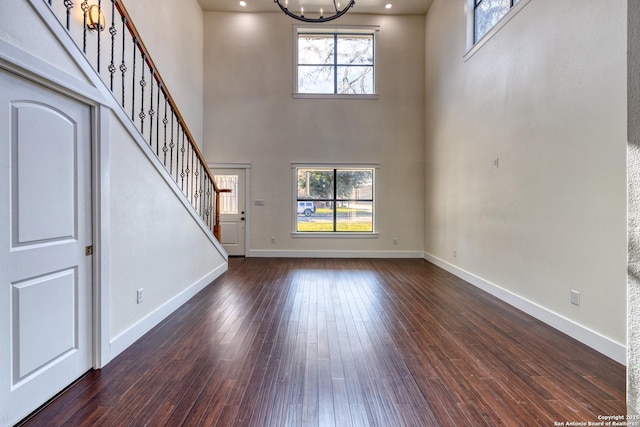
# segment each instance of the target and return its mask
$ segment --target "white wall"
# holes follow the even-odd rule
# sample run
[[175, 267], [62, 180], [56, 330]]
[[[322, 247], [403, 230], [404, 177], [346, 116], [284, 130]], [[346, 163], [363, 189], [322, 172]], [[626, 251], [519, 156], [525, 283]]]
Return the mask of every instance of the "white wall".
[[[303, 254], [304, 250], [326, 255], [342, 253], [357, 256], [385, 253], [421, 253], [423, 241], [424, 78], [424, 17], [347, 15], [341, 18], [339, 24], [380, 25], [377, 41], [377, 84], [380, 95], [379, 100], [292, 99], [293, 49], [293, 25], [297, 22], [281, 13], [258, 13], [242, 14], [205, 12], [205, 156], [210, 163], [251, 163], [251, 199], [264, 199], [264, 207], [251, 207], [251, 255]], [[335, 163], [380, 163], [378, 187], [378, 239], [314, 239], [292, 238], [293, 180], [291, 164], [296, 162]], [[398, 245], [393, 245], [393, 236], [398, 236]], [[276, 237], [276, 244], [270, 244], [271, 235]]]
[[628, 218], [629, 236], [628, 301], [628, 335], [627, 402], [628, 412], [632, 414], [640, 414], [640, 2], [629, 0], [628, 5], [628, 47], [629, 51], [628, 64], [628, 117], [629, 121], [628, 176]]
[[[111, 121], [109, 142], [109, 190], [111, 197], [109, 202], [110, 242], [110, 302], [111, 306], [110, 339], [114, 340], [139, 324], [148, 316], [160, 310], [183, 292], [209, 284], [213, 279], [201, 281], [213, 272], [220, 274], [226, 261], [171, 189], [169, 185], [148, 159], [117, 118], [113, 117]], [[141, 305], [136, 303], [136, 290], [143, 287], [144, 301]]]
[[[427, 66], [426, 84], [427, 102], [425, 251], [431, 256], [501, 288], [622, 348], [626, 345], [626, 199], [625, 186], [626, 98], [626, 1], [533, 0], [465, 63], [465, 1], [435, 0], [427, 16], [426, 29]], [[581, 292], [581, 306], [569, 304], [570, 289]], [[500, 167], [493, 167], [497, 157]]]
[[31, 53], [43, 61], [69, 75], [81, 80], [86, 81], [81, 71], [66, 53], [64, 48], [51, 36], [49, 30], [43, 24], [41, 19], [28, 2], [21, 0], [2, 0], [0, 7], [0, 39], [18, 48]]
[[168, 88], [186, 121], [189, 128], [201, 148], [203, 143], [203, 12], [197, 0], [125, 0], [124, 3], [150, 54]]

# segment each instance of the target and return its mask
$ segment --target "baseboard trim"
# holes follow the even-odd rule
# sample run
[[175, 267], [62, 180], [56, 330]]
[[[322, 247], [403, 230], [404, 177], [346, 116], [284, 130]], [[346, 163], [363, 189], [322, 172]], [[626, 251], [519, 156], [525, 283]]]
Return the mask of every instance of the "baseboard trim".
[[423, 253], [419, 251], [369, 251], [317, 250], [313, 251], [309, 250], [248, 250], [245, 257], [302, 258], [423, 258]]
[[626, 346], [620, 344], [567, 318], [484, 279], [435, 256], [425, 252], [424, 259], [438, 266], [460, 278], [507, 303], [571, 337], [612, 359], [626, 366], [627, 362]]
[[162, 321], [190, 299], [224, 273], [228, 268], [228, 264], [224, 263], [207, 274], [190, 286], [165, 303], [120, 334], [112, 339], [109, 344], [109, 360], [103, 362], [104, 365], [121, 353]]

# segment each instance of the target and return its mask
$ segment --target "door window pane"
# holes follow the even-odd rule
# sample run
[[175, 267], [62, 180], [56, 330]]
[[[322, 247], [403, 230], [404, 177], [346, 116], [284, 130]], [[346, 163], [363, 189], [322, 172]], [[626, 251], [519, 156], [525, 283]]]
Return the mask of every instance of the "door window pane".
[[220, 192], [220, 214], [238, 214], [238, 175], [213, 175], [219, 189], [230, 189], [232, 192]]

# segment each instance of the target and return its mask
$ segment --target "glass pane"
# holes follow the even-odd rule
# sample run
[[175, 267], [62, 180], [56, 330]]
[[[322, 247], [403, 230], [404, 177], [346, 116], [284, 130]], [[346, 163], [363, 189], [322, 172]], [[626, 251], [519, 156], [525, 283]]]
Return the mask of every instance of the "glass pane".
[[343, 232], [373, 232], [373, 202], [350, 201], [348, 202], [337, 202], [336, 231]]
[[[296, 230], [299, 232], [333, 232], [333, 202], [326, 201], [328, 202], [299, 202], [297, 218], [297, 223]], [[300, 206], [300, 203], [313, 203], [315, 207], [315, 212], [309, 212], [307, 206]]]
[[298, 66], [298, 93], [334, 94], [334, 67], [330, 66]]
[[507, 13], [511, 6], [511, 0], [484, 0], [475, 8], [475, 41], [477, 41], [487, 32]]
[[373, 65], [373, 35], [338, 35], [337, 64], [349, 65], [358, 64]]
[[372, 192], [373, 174], [372, 170], [339, 170], [336, 175], [337, 183], [337, 199], [341, 199], [372, 200]]
[[298, 37], [298, 64], [308, 64], [313, 65], [330, 64], [334, 63], [334, 34], [300, 34]]
[[337, 72], [338, 83], [337, 92], [339, 94], [374, 94], [373, 81], [373, 66], [339, 66]]
[[220, 189], [229, 189], [233, 191], [229, 192], [220, 193], [220, 214], [238, 214], [238, 200], [237, 196], [238, 184], [238, 175], [213, 175], [216, 183]]
[[[298, 180], [297, 191], [299, 199], [333, 199], [333, 171], [327, 171], [307, 169], [298, 169]], [[316, 206], [320, 208], [324, 206]]]

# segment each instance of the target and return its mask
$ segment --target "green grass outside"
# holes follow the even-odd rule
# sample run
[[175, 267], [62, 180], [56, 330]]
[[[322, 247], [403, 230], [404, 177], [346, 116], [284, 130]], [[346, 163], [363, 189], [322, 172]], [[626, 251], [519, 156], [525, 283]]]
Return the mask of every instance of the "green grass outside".
[[[298, 223], [298, 232], [333, 232], [333, 224], [329, 222], [309, 222], [307, 223]], [[337, 223], [337, 231], [342, 232], [372, 232], [372, 224], [369, 222], [351, 222], [347, 223]]]
[[[337, 214], [347, 214], [352, 218], [357, 218], [359, 212], [368, 218], [360, 221], [338, 222], [336, 231], [341, 232], [372, 232], [371, 213], [360, 209], [341, 207], [337, 207]], [[333, 232], [333, 225], [332, 220], [333, 214], [333, 210], [329, 208], [318, 208], [313, 216], [322, 217], [326, 217], [327, 220], [322, 222], [299, 222], [297, 225], [297, 232]]]

